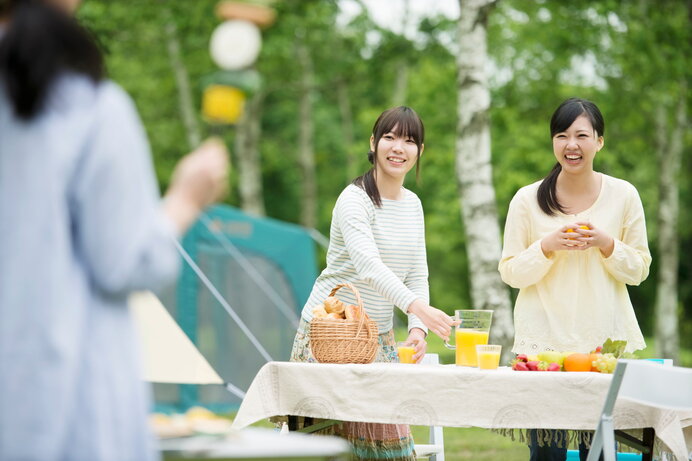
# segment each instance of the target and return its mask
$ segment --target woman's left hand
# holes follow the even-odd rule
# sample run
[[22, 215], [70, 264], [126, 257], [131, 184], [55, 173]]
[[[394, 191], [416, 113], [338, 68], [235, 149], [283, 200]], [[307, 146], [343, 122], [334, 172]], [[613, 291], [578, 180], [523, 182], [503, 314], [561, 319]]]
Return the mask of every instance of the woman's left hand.
[[[589, 222], [577, 222], [573, 232], [579, 233], [581, 235], [573, 239], [583, 243], [580, 245], [576, 245], [571, 249], [576, 250], [585, 250], [592, 247], [599, 248], [602, 253], [605, 257], [609, 257], [612, 253], [614, 248], [614, 239], [605, 232], [595, 227]], [[582, 229], [580, 226], [588, 227], [588, 229]]]
[[425, 355], [427, 348], [427, 343], [425, 340], [426, 334], [422, 329], [418, 328], [412, 328], [406, 341], [414, 347], [415, 351], [413, 357], [414, 363], [420, 363]]

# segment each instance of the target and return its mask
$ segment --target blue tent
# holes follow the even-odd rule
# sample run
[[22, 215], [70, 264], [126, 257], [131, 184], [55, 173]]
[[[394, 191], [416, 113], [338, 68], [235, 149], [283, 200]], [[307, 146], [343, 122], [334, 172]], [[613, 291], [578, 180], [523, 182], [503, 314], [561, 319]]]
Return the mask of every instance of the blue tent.
[[[308, 297], [317, 274], [315, 246], [309, 232], [300, 226], [271, 219], [252, 216], [232, 207], [220, 205], [209, 209], [184, 237], [182, 246], [200, 269], [202, 276], [185, 261], [175, 290], [160, 294], [161, 300], [181, 327], [223, 379], [245, 391], [259, 369], [268, 360], [288, 360], [301, 309]], [[184, 411], [192, 406], [201, 405], [219, 411], [226, 411], [238, 406], [241, 400], [220, 386], [205, 386], [157, 384], [153, 386], [158, 410]], [[209, 288], [202, 280], [203, 275], [214, 288]], [[233, 312], [245, 327], [233, 320]], [[216, 289], [223, 302], [213, 296]]]

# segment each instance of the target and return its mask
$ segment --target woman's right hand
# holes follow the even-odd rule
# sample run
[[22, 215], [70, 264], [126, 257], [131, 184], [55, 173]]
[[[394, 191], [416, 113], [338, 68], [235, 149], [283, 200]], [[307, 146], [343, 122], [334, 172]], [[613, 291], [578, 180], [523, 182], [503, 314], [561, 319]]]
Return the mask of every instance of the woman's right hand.
[[179, 161], [174, 170], [170, 184], [165, 197], [164, 210], [174, 222], [182, 234], [194, 221], [202, 210], [225, 195], [228, 187], [228, 176], [230, 167], [229, 154], [224, 143], [218, 138], [210, 138], [194, 151], [188, 154]]
[[417, 299], [409, 305], [407, 313], [417, 316], [425, 325], [428, 329], [444, 340], [448, 342], [452, 327], [458, 325], [458, 321], [441, 310], [431, 306], [421, 299]]
[[571, 231], [578, 228], [580, 224], [576, 223], [566, 225], [547, 235], [541, 240], [541, 249], [546, 257], [550, 257], [553, 251], [567, 250], [571, 250], [584, 244], [582, 242], [576, 241], [574, 237], [581, 237], [580, 234]]

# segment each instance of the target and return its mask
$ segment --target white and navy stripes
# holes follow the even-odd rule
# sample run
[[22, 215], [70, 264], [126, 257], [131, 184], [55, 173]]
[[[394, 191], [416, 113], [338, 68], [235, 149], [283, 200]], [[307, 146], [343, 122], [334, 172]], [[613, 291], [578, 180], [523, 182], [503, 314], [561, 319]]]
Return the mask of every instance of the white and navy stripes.
[[[312, 317], [312, 308], [323, 301], [337, 284], [350, 282], [359, 290], [368, 314], [377, 324], [381, 334], [393, 328], [393, 307], [397, 306], [405, 312], [417, 297], [429, 302], [428, 271], [426, 258], [423, 210], [419, 198], [412, 192], [404, 188], [404, 198], [400, 200], [382, 199], [382, 208], [375, 207], [365, 191], [354, 185], [349, 185], [340, 195], [333, 211], [327, 260], [327, 266], [317, 279], [302, 313], [303, 319], [310, 321]], [[345, 302], [355, 303], [355, 298], [349, 290], [341, 289], [337, 295]], [[409, 315], [409, 328], [418, 327], [428, 332], [423, 323], [413, 315]]]

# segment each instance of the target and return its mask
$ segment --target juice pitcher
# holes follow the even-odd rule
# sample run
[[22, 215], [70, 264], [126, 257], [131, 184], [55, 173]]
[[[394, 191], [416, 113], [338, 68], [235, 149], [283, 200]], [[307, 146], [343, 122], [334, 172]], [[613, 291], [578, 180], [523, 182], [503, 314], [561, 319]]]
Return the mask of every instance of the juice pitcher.
[[472, 310], [455, 310], [455, 318], [461, 322], [455, 329], [455, 346], [445, 342], [447, 348], [456, 350], [456, 365], [477, 367], [477, 358], [476, 345], [488, 345], [489, 331], [491, 325], [493, 310]]

